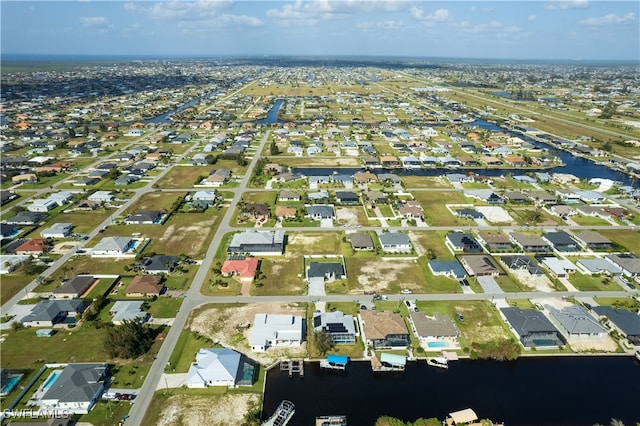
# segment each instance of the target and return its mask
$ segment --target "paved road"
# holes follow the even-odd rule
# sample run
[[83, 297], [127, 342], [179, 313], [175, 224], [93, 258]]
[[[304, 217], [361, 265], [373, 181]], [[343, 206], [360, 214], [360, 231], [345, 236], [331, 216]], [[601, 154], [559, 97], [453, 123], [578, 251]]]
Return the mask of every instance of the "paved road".
[[[225, 234], [232, 229], [228, 226], [243, 192], [247, 190], [247, 184], [250, 180], [251, 174], [269, 137], [270, 131], [267, 130], [249, 166], [248, 170], [239, 186], [234, 192], [234, 196], [214, 236], [204, 259], [196, 274], [183, 303], [158, 353], [154, 362], [151, 367], [139, 394], [134, 403], [125, 424], [132, 425], [140, 425], [156, 390], [165, 368], [192, 309], [209, 299], [201, 295], [200, 290], [210, 269], [218, 247], [221, 243]], [[238, 298], [227, 298], [231, 300]]]

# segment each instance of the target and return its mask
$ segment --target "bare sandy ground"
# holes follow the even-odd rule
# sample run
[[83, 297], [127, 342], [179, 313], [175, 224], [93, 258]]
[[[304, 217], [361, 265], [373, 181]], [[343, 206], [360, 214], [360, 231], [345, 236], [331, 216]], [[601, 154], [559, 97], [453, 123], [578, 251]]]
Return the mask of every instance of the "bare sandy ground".
[[526, 289], [532, 291], [549, 292], [553, 292], [554, 290], [551, 286], [551, 281], [545, 275], [541, 276], [537, 276], [529, 274], [529, 272], [525, 270], [516, 270], [511, 272], [517, 279], [522, 284], [528, 288]]
[[350, 226], [359, 224], [358, 221], [358, 211], [362, 209], [359, 207], [337, 207], [336, 210], [337, 223], [342, 226], [346, 225], [350, 225]]
[[259, 396], [255, 394], [225, 394], [223, 395], [209, 395], [205, 396], [199, 395], [174, 395], [168, 398], [160, 416], [157, 426], [176, 426], [181, 425], [190, 426], [195, 425], [224, 426], [241, 424], [245, 415], [253, 405], [257, 404]]
[[[415, 263], [413, 260], [407, 260], [383, 258], [373, 259], [364, 265], [359, 271], [357, 280], [360, 285], [367, 290], [371, 290], [380, 292], [384, 292], [390, 282], [397, 281], [399, 274], [410, 265], [413, 267]], [[409, 283], [403, 287], [411, 289], [420, 289], [418, 285], [413, 286]], [[360, 293], [361, 289], [353, 292]]]

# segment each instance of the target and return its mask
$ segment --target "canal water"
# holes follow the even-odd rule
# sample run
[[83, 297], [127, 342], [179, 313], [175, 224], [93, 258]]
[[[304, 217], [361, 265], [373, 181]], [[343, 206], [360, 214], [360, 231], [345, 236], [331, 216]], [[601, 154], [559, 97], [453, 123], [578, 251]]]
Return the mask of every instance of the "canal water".
[[444, 370], [428, 366], [425, 361], [408, 362], [406, 371], [401, 373], [373, 373], [368, 362], [350, 362], [345, 373], [334, 373], [319, 369], [318, 363], [306, 363], [303, 380], [296, 376], [291, 378], [277, 367], [267, 373], [262, 419], [268, 418], [282, 400], [291, 400], [295, 405], [295, 414], [289, 426], [313, 426], [315, 417], [321, 415], [346, 415], [350, 426], [372, 426], [378, 417], [386, 415], [409, 421], [422, 417], [444, 419], [449, 412], [472, 407], [479, 417], [504, 422], [506, 426], [589, 426], [597, 423], [608, 425], [613, 417], [630, 426], [640, 422], [640, 364], [632, 357], [542, 357], [520, 359], [512, 362], [462, 360], [450, 363], [450, 369]]

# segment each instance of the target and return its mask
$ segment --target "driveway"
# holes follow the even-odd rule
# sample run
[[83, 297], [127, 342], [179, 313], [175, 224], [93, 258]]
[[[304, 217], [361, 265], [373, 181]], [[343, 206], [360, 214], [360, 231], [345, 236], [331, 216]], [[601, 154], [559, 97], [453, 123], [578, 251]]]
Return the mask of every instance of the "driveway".
[[477, 277], [477, 281], [482, 287], [485, 293], [495, 294], [496, 293], [503, 293], [503, 291], [493, 277], [487, 276], [481, 276]]
[[324, 296], [326, 295], [325, 291], [324, 280], [323, 278], [311, 278], [309, 281], [308, 291], [308, 295], [311, 296]]
[[12, 317], [12, 320], [4, 323], [0, 323], [0, 330], [10, 330], [12, 321], [21, 321], [26, 315], [30, 314], [35, 305], [19, 305], [17, 304], [12, 306], [9, 310], [8, 314]]

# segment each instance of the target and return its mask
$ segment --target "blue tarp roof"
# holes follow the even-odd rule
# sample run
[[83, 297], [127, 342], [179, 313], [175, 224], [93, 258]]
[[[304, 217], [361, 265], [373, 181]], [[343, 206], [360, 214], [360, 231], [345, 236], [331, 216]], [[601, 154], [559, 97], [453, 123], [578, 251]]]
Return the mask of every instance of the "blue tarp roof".
[[348, 358], [347, 356], [331, 354], [327, 356], [327, 360], [329, 363], [346, 365], [348, 362]]

